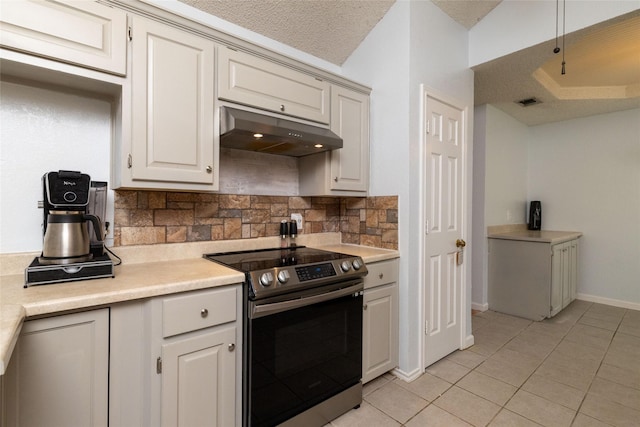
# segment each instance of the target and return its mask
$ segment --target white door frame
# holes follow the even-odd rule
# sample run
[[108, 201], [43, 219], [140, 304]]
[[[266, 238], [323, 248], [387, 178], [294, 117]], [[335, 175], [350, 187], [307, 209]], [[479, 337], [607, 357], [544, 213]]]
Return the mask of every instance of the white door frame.
[[[420, 178], [419, 187], [419, 201], [420, 211], [419, 234], [420, 238], [418, 260], [418, 277], [419, 287], [421, 331], [419, 335], [420, 360], [420, 372], [425, 372], [425, 358], [426, 322], [427, 318], [425, 302], [425, 272], [424, 259], [426, 240], [426, 213], [424, 209], [425, 203], [425, 185], [427, 173], [427, 164], [425, 160], [425, 125], [424, 117], [426, 109], [426, 98], [431, 97], [456, 108], [462, 111], [463, 127], [461, 125], [463, 150], [464, 154], [462, 172], [462, 201], [463, 205], [462, 232], [463, 239], [469, 244], [471, 235], [468, 225], [471, 213], [471, 204], [467, 197], [470, 191], [468, 179], [472, 172], [468, 137], [469, 115], [469, 107], [462, 102], [448, 95], [421, 84], [420, 88], [419, 129], [420, 134], [419, 149], [420, 158], [419, 163]], [[463, 349], [473, 344], [473, 339], [468, 339], [467, 332], [471, 335], [471, 331], [467, 331], [466, 325], [468, 313], [466, 307], [467, 297], [467, 281], [470, 276], [467, 271], [471, 261], [471, 248], [465, 248], [464, 265], [461, 271], [461, 284], [460, 305], [459, 309], [461, 326], [460, 343], [459, 348]]]

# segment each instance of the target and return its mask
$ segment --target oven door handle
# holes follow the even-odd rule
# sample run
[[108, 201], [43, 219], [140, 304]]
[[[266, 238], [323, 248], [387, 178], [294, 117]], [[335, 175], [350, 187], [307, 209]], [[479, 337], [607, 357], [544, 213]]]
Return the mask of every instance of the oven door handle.
[[352, 294], [356, 295], [363, 291], [363, 285], [361, 281], [358, 284], [344, 288], [338, 290], [302, 298], [280, 302], [258, 305], [252, 304], [251, 315], [252, 319], [261, 317], [314, 304], [335, 299]]

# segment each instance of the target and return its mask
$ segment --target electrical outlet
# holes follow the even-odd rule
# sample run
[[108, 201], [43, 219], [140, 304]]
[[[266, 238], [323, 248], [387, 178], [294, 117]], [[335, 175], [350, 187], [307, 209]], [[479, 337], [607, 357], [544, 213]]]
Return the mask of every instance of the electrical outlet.
[[291, 216], [291, 220], [295, 220], [297, 224], [297, 228], [299, 233], [303, 230], [303, 223], [302, 214], [298, 213], [292, 213]]

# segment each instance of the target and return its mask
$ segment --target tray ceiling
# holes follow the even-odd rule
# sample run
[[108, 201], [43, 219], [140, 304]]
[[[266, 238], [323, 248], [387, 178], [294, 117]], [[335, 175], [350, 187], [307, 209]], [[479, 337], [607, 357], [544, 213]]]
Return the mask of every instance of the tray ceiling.
[[[640, 107], [640, 10], [631, 14], [567, 35], [565, 52], [567, 74], [560, 75], [561, 55], [554, 55], [555, 39], [550, 34], [550, 41], [475, 67], [475, 105], [492, 104], [526, 124], [532, 125]], [[387, 12], [396, 0], [179, 0], [184, 3], [250, 30], [340, 66]], [[431, 0], [441, 9], [468, 30], [499, 4], [502, 0]], [[524, 108], [516, 101], [536, 97], [541, 102]]]

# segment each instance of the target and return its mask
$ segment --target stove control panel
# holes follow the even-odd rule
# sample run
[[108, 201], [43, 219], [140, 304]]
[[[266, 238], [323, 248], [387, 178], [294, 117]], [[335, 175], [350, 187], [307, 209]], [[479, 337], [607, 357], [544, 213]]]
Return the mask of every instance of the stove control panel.
[[315, 263], [295, 265], [285, 265], [273, 268], [251, 271], [247, 275], [250, 288], [250, 299], [260, 299], [317, 286], [323, 284], [329, 284], [352, 278], [361, 277], [367, 274], [367, 268], [360, 257], [342, 257], [342, 258]]
[[324, 263], [326, 264], [321, 264], [306, 266], [296, 267], [295, 270], [299, 281], [301, 282], [328, 277], [335, 276], [336, 272], [332, 264], [330, 263]]

